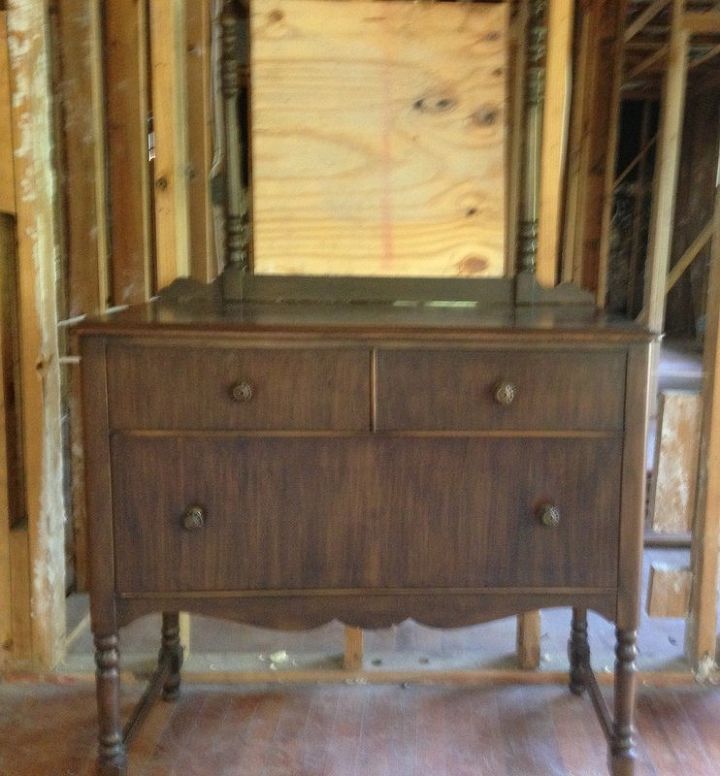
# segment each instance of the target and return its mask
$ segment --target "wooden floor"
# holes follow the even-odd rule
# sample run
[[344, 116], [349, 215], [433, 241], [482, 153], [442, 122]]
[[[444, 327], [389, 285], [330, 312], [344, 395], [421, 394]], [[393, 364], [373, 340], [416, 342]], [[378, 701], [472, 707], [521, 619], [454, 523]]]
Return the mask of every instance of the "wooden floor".
[[[577, 699], [560, 686], [517, 686], [464, 688], [379, 686], [269, 688], [186, 686], [177, 704], [158, 703], [130, 749], [131, 776], [554, 776], [600, 776], [605, 773], [605, 744], [588, 698]], [[0, 685], [0, 775], [5, 776], [90, 776], [93, 771], [95, 724], [94, 694], [92, 684], [40, 685], [17, 682]], [[642, 688], [639, 698], [639, 776], [716, 776], [720, 771], [720, 688], [683, 687], [679, 688]]]

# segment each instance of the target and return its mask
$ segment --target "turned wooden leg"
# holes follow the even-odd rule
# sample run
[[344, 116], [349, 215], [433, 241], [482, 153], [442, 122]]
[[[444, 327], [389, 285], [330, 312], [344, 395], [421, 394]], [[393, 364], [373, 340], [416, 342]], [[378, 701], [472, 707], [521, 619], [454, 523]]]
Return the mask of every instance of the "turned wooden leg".
[[179, 693], [181, 679], [180, 674], [183, 661], [183, 649], [180, 643], [179, 624], [179, 614], [175, 612], [164, 612], [162, 616], [162, 643], [159, 655], [159, 661], [169, 661], [170, 671], [164, 684], [162, 698], [167, 701], [177, 700]]
[[636, 756], [634, 746], [634, 732], [633, 721], [635, 702], [635, 686], [636, 630], [628, 630], [617, 628], [616, 633], [615, 694], [615, 714], [610, 754], [610, 765], [613, 776], [633, 776]]
[[576, 695], [582, 695], [586, 687], [586, 670], [589, 665], [590, 657], [587, 628], [587, 613], [585, 608], [573, 608], [572, 613], [571, 635], [568, 644], [568, 654], [570, 665], [569, 690]]
[[127, 776], [127, 760], [120, 713], [119, 692], [119, 658], [117, 633], [108, 635], [96, 635], [94, 641], [95, 645], [96, 681], [99, 734], [99, 745], [98, 768], [100, 776]]

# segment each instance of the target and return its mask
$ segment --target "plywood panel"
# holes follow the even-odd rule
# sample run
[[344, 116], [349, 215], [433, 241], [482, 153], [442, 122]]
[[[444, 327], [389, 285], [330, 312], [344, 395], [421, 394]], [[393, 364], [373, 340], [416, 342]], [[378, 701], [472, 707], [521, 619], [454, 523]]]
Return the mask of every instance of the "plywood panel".
[[254, 0], [251, 7], [253, 87], [252, 91], [254, 264], [257, 273], [448, 276], [497, 276], [503, 274], [505, 226], [505, 137], [507, 4], [446, 4], [318, 0]]
[[654, 617], [666, 617], [681, 618], [687, 616], [689, 603], [692, 574], [688, 568], [678, 568], [659, 563], [652, 563], [650, 570], [649, 586], [646, 602], [646, 609], [649, 616]]
[[659, 532], [682, 533], [691, 529], [695, 507], [695, 500], [700, 442], [700, 431], [702, 412], [702, 402], [699, 394], [683, 391], [663, 391], [660, 396], [658, 421], [659, 443], [656, 448], [654, 487], [652, 497], [652, 527]]

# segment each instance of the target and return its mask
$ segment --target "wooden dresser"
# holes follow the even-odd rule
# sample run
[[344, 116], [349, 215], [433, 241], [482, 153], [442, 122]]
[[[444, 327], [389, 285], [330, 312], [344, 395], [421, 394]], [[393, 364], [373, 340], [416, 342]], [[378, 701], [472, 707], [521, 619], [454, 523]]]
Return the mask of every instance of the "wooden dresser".
[[[336, 618], [349, 625], [375, 629], [410, 618], [435, 626], [461, 626], [543, 607], [574, 607], [570, 652], [572, 691], [589, 689], [608, 737], [612, 773], [632, 774], [633, 678], [641, 559], [649, 337], [641, 328], [566, 308], [485, 312], [466, 307], [271, 304], [149, 305], [83, 324], [80, 331], [89, 514], [92, 622], [97, 650], [101, 772], [126, 773], [125, 743], [148, 704], [143, 704], [123, 732], [118, 705], [118, 628], [145, 613], [163, 611], [162, 649], [153, 688], [171, 697], [177, 692], [182, 654], [178, 641], [177, 611], [191, 611], [278, 628], [312, 627]], [[589, 665], [586, 612], [590, 608], [616, 623], [618, 640], [614, 715], [605, 707]]]

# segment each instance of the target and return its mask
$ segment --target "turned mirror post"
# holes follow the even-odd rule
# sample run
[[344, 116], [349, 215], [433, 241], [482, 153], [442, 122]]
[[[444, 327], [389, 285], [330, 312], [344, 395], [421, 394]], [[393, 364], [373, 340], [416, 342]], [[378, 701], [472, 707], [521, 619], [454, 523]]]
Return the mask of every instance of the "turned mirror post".
[[241, 288], [242, 279], [249, 269], [250, 233], [249, 210], [249, 193], [244, 185], [243, 172], [245, 150], [238, 115], [240, 87], [241, 47], [245, 45], [245, 37], [240, 34], [241, 19], [238, 4], [232, 0], [225, 0], [221, 16], [221, 82], [224, 118], [224, 138], [226, 159], [225, 170], [225, 248], [226, 268], [239, 278]]

